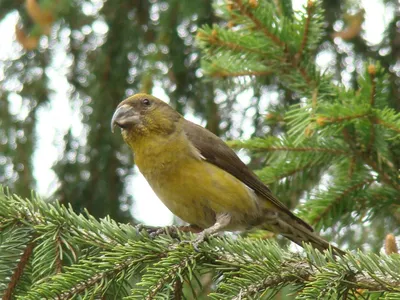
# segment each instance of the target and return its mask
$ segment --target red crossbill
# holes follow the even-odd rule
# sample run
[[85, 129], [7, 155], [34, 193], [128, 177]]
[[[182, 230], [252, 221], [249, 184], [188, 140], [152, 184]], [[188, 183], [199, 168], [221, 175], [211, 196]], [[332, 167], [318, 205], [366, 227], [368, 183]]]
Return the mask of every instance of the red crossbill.
[[270, 189], [260, 181], [257, 177], [220, 138], [204, 128], [187, 120], [166, 103], [150, 95], [144, 94], [137, 94], [121, 102], [114, 113], [111, 123], [113, 129], [116, 125], [121, 128], [123, 138], [133, 151], [135, 163], [161, 201], [177, 216], [186, 222], [202, 229], [196, 241], [201, 242], [207, 235], [222, 231], [248, 230], [254, 228], [265, 229], [282, 235], [299, 245], [303, 242], [311, 243], [317, 249], [324, 250], [330, 247], [337, 253], [343, 253], [340, 249], [334, 247], [313, 232], [312, 227], [294, 214], [274, 196]]

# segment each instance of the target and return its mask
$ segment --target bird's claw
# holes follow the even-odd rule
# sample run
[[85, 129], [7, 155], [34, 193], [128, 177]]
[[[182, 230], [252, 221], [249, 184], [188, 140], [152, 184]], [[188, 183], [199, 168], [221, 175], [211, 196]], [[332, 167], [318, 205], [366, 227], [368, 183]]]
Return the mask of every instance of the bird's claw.
[[172, 236], [176, 234], [177, 230], [176, 226], [168, 226], [164, 227], [158, 228], [157, 229], [149, 233], [149, 234], [151, 238], [155, 238], [160, 235], [165, 234], [171, 235]]
[[[158, 227], [152, 227], [140, 224], [134, 226], [139, 234], [143, 229], [148, 233], [151, 239], [153, 239], [163, 234], [167, 234], [173, 237], [177, 236], [179, 230], [186, 232], [196, 232], [193, 230], [197, 230], [197, 228], [192, 226], [178, 227], [174, 226]], [[196, 238], [193, 240], [181, 240], [180, 244], [182, 245], [189, 244], [193, 247], [196, 252], [200, 252], [199, 248], [200, 244], [210, 237], [216, 234], [211, 234], [205, 230], [204, 230], [196, 234]]]
[[151, 232], [149, 232], [150, 239], [151, 238], [153, 239], [160, 235], [165, 234], [167, 230], [165, 229], [167, 228], [162, 227], [160, 228], [159, 228]]
[[147, 226], [142, 224], [139, 224], [135, 226], [135, 228], [138, 234], [143, 230], [147, 232], [152, 239], [153, 239], [158, 236], [164, 234], [168, 234], [172, 235], [172, 234], [176, 233], [176, 226], [156, 227]]
[[199, 246], [203, 241], [204, 243], [204, 241], [206, 237], [206, 233], [203, 231], [199, 233], [196, 238], [193, 242], [192, 244], [195, 251], [198, 252], [199, 252]]
[[193, 247], [196, 252], [200, 252], [199, 245], [204, 242], [208, 237], [207, 232], [201, 231], [203, 232], [198, 233], [195, 239], [193, 240], [184, 240], [179, 244], [189, 244]]
[[143, 224], [138, 224], [134, 227], [135, 229], [137, 234], [140, 234], [143, 229], [147, 229], [146, 228]]

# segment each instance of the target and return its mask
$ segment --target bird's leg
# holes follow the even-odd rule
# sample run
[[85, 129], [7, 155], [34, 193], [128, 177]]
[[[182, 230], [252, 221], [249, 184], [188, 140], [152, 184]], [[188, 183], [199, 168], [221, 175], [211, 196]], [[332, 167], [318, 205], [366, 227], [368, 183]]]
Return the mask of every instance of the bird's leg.
[[198, 245], [202, 242], [203, 242], [206, 237], [216, 233], [220, 231], [226, 227], [230, 222], [232, 217], [228, 214], [222, 213], [224, 214], [217, 214], [216, 216], [216, 220], [215, 224], [210, 227], [205, 229], [199, 233], [198, 233], [196, 238], [194, 242], [193, 243], [194, 248], [197, 249]]

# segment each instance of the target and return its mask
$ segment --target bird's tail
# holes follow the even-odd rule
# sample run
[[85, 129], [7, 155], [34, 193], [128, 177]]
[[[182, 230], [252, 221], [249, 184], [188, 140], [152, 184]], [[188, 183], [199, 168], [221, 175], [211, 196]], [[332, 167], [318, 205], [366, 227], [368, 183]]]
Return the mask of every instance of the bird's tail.
[[267, 230], [276, 233], [281, 234], [295, 243], [303, 247], [303, 242], [312, 244], [311, 245], [315, 248], [321, 251], [330, 249], [336, 255], [343, 255], [346, 253], [344, 251], [332, 245], [328, 242], [316, 234], [309, 225], [302, 220], [292, 215], [289, 215], [283, 212], [275, 212], [268, 212], [262, 227]]

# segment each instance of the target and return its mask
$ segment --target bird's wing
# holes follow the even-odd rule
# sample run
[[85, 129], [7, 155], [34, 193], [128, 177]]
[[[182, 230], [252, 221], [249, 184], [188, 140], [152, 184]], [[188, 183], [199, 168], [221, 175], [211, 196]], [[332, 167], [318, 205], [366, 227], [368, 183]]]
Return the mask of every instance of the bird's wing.
[[296, 216], [281, 202], [276, 198], [268, 187], [258, 179], [258, 177], [241, 161], [234, 151], [230, 148], [218, 137], [204, 128], [189, 121], [185, 120], [183, 126], [185, 133], [189, 140], [205, 159], [206, 161], [215, 165], [229, 173], [241, 181], [258, 194], [267, 200], [271, 202], [281, 210], [297, 220], [297, 221], [310, 230], [313, 231], [311, 226]]

